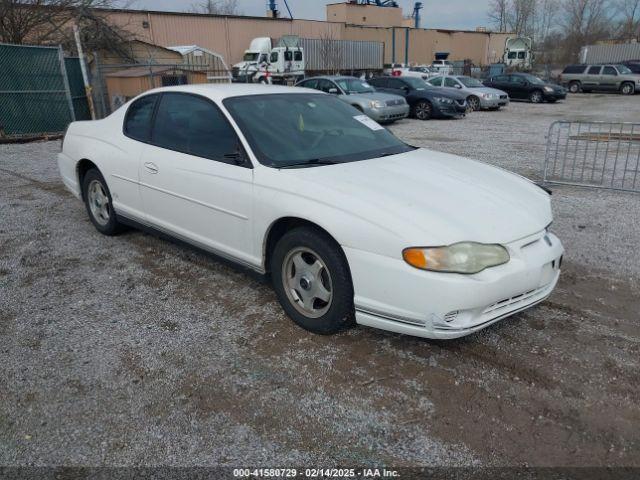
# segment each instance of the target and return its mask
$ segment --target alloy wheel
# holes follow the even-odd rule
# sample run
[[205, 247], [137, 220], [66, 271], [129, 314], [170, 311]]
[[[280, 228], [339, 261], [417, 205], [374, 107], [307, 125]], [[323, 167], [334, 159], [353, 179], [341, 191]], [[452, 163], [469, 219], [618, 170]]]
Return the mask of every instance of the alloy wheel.
[[431, 118], [432, 108], [430, 104], [426, 102], [420, 102], [416, 105], [415, 109], [416, 117], [421, 120], [425, 120]]
[[282, 278], [283, 286], [289, 301], [299, 313], [309, 318], [318, 318], [324, 315], [331, 306], [333, 295], [333, 286], [330, 273], [325, 263], [317, 253], [306, 247], [296, 247], [287, 254], [282, 265]]
[[531, 102], [534, 103], [541, 103], [542, 101], [542, 94], [538, 91], [536, 91], [531, 94]]
[[95, 220], [99, 225], [104, 226], [108, 224], [111, 216], [111, 211], [108, 194], [107, 195], [104, 187], [100, 181], [96, 180], [92, 180], [89, 185], [88, 190], [88, 202], [91, 213]]
[[480, 108], [480, 102], [478, 98], [473, 96], [467, 100], [468, 102], [468, 111], [478, 111]]

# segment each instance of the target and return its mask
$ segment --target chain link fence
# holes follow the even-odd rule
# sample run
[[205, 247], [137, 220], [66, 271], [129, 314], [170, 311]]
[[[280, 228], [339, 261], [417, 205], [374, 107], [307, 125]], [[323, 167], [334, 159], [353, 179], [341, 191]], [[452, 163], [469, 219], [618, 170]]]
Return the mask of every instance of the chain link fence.
[[29, 46], [5, 44], [0, 44], [0, 137], [28, 137], [62, 133], [71, 121], [89, 118], [81, 75], [79, 69], [78, 59], [65, 59], [61, 47]]
[[136, 96], [150, 89], [168, 86], [191, 84], [224, 83], [230, 83], [232, 79], [231, 71], [226, 66], [223, 61], [211, 60], [207, 62], [200, 62], [192, 60], [187, 57], [183, 63], [146, 63], [108, 64], [95, 61], [91, 66], [94, 103], [97, 117], [102, 118], [108, 115], [125, 103]]
[[567, 121], [559, 121], [552, 124], [548, 132], [543, 177], [543, 182], [549, 184], [563, 184], [635, 192], [640, 192], [640, 123], [571, 122]]

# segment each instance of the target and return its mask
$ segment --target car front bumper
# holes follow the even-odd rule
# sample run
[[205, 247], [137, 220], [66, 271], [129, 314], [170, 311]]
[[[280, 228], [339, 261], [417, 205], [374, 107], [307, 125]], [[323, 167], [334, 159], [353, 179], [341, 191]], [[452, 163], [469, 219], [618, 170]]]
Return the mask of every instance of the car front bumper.
[[482, 109], [491, 109], [500, 107], [504, 107], [509, 105], [509, 98], [492, 98], [488, 99], [480, 97], [480, 105]]
[[566, 99], [568, 93], [564, 92], [547, 92], [545, 91], [543, 95], [545, 100], [562, 100]]
[[557, 283], [564, 249], [559, 239], [551, 233], [544, 231], [505, 245], [511, 256], [510, 262], [473, 275], [467, 275], [422, 271], [409, 266], [400, 258], [391, 258], [348, 248], [344, 248], [351, 269], [354, 285], [357, 323], [377, 328], [426, 338], [449, 339], [461, 337], [478, 331], [500, 320], [541, 302], [551, 294]]
[[405, 103], [405, 104], [394, 106], [387, 106], [382, 108], [376, 109], [369, 109], [365, 112], [369, 117], [378, 122], [389, 122], [399, 120], [407, 117], [409, 113], [409, 105]]
[[461, 118], [465, 116], [467, 109], [467, 105], [466, 101], [462, 103], [456, 102], [452, 104], [445, 104], [434, 101], [432, 102], [433, 108], [433, 116], [437, 118]]

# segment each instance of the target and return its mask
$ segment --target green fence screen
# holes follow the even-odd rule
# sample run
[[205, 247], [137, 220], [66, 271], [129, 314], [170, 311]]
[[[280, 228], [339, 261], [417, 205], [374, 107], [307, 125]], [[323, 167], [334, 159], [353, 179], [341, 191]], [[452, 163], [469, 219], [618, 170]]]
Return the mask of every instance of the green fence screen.
[[9, 136], [24, 136], [63, 132], [71, 121], [90, 118], [78, 58], [63, 59], [60, 47], [48, 47], [0, 44], [0, 133]]

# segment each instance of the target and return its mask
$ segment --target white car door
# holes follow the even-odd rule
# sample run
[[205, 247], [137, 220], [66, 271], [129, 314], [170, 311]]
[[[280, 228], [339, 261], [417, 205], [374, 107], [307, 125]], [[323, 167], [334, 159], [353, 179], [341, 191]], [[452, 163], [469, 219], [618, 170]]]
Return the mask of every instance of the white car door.
[[237, 261], [254, 265], [251, 239], [253, 200], [253, 172], [234, 130], [218, 106], [208, 99], [196, 95], [172, 92], [162, 94], [156, 112], [150, 144], [144, 150], [140, 163], [141, 194], [148, 222], [159, 228], [191, 242]]

